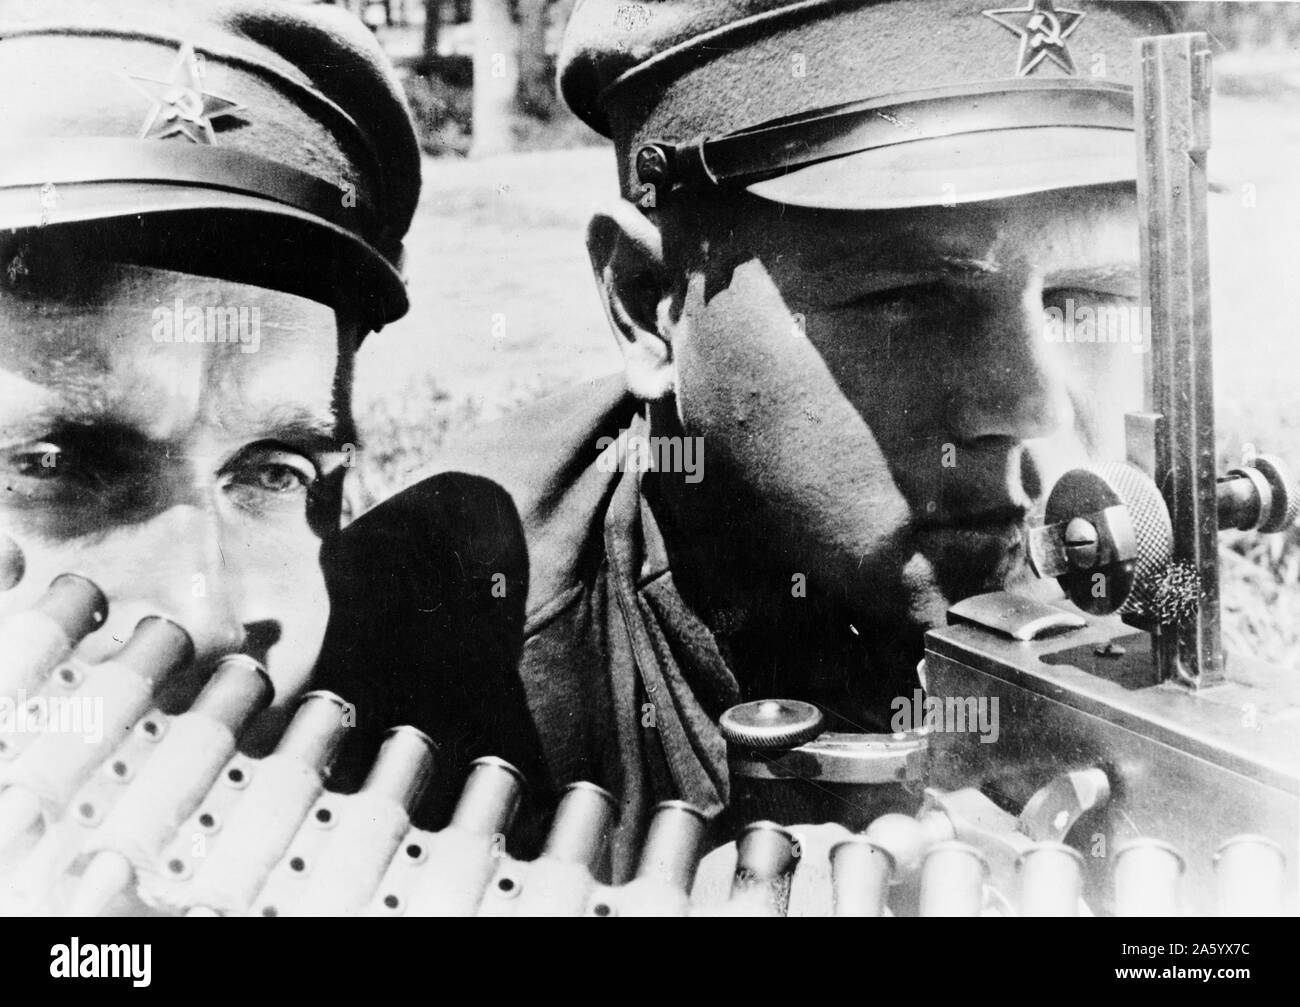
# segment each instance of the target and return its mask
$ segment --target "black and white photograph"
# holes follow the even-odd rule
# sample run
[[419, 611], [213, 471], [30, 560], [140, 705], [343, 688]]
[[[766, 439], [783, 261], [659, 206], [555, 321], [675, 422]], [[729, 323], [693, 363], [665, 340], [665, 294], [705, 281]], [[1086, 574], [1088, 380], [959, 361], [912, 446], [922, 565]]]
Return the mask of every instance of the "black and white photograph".
[[[1238, 983], [1265, 975], [1233, 919], [1300, 916], [1300, 3], [957, 0], [0, 0], [0, 918], [59, 923], [25, 972], [146, 987], [165, 950], [102, 927], [180, 941], [187, 917], [1119, 917], [1087, 959], [1092, 980]], [[966, 923], [971, 947], [994, 947], [1005, 924]]]

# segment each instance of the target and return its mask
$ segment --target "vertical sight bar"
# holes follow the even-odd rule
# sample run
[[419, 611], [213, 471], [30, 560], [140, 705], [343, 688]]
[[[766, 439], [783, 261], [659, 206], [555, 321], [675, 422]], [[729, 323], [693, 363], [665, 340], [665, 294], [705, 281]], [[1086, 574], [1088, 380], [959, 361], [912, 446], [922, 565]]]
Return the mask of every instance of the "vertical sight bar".
[[1196, 617], [1175, 629], [1158, 631], [1154, 647], [1160, 680], [1173, 679], [1195, 686], [1210, 686], [1223, 681], [1217, 552], [1216, 466], [1206, 208], [1206, 154], [1209, 146], [1211, 59], [1207, 37], [1202, 32], [1138, 39], [1141, 71], [1137, 91], [1139, 167], [1137, 185], [1141, 251], [1142, 304], [1151, 308], [1152, 350], [1148, 411], [1164, 416], [1156, 444], [1154, 477], [1168, 505], [1173, 525], [1173, 561], [1192, 565], [1200, 576], [1201, 598]]

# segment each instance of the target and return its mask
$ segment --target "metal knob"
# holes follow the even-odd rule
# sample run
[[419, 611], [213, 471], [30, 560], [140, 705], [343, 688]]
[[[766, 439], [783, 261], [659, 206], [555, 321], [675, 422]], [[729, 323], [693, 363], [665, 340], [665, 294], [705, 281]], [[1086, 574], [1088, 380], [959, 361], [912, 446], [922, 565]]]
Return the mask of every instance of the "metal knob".
[[1300, 490], [1288, 466], [1278, 457], [1266, 454], [1256, 456], [1242, 466], [1231, 469], [1217, 483], [1218, 529], [1257, 530], [1265, 534], [1281, 532], [1293, 526], [1300, 515]]
[[811, 740], [820, 734], [824, 718], [821, 710], [812, 704], [796, 700], [770, 699], [739, 704], [725, 711], [720, 719], [720, 726], [727, 743], [747, 748], [768, 749], [790, 748]]

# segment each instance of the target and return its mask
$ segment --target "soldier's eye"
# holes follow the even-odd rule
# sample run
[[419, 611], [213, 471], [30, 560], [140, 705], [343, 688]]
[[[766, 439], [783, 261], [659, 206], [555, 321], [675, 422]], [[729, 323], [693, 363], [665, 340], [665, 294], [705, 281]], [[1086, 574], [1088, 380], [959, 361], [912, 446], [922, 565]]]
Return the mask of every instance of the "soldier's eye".
[[235, 490], [255, 492], [267, 497], [285, 497], [305, 494], [319, 476], [316, 464], [303, 455], [287, 449], [266, 445], [256, 445], [244, 451], [228, 465], [223, 475], [226, 485]]
[[1077, 310], [1086, 307], [1095, 309], [1100, 306], [1106, 306], [1114, 304], [1124, 304], [1136, 300], [1112, 292], [1072, 287], [1060, 287], [1043, 290], [1043, 306]]
[[111, 423], [93, 424], [61, 424], [41, 437], [0, 447], [0, 504], [26, 510], [32, 520], [40, 523], [41, 533], [56, 537], [76, 537], [104, 524], [110, 514], [121, 517], [141, 513], [155, 503], [157, 461], [142, 438], [130, 430]]
[[33, 441], [0, 451], [0, 467], [9, 477], [7, 489], [31, 500], [80, 499], [88, 493], [100, 498], [106, 490], [112, 461], [86, 451], [72, 440]]
[[877, 290], [863, 294], [850, 297], [830, 306], [834, 309], [853, 309], [879, 312], [908, 313], [933, 310], [944, 306], [949, 298], [942, 284], [933, 282], [923, 282]]
[[68, 468], [68, 453], [57, 444], [42, 442], [24, 446], [7, 454], [7, 467], [16, 474], [27, 478], [47, 480], [55, 478]]
[[927, 306], [934, 302], [940, 288], [938, 284], [924, 283], [882, 291], [865, 299], [874, 306], [884, 308], [907, 308], [919, 306]]
[[267, 464], [258, 467], [255, 471], [255, 481], [259, 488], [278, 493], [290, 492], [308, 486], [310, 480], [297, 469], [289, 465], [281, 464]]

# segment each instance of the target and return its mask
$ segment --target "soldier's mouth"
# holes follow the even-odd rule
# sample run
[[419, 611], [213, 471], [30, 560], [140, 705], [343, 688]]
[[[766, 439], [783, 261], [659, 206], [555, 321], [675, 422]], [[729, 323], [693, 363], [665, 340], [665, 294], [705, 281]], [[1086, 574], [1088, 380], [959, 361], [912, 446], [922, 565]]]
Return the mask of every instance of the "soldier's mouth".
[[945, 513], [933, 519], [933, 523], [952, 525], [966, 525], [1023, 520], [1028, 512], [1026, 507], [1010, 500], [975, 509], [969, 506], [951, 506]]
[[949, 599], [983, 591], [1000, 589], [1022, 569], [1024, 558], [1023, 535], [1026, 513], [1022, 508], [1007, 507], [920, 525], [914, 533], [918, 549], [931, 563]]
[[1028, 513], [1025, 508], [1009, 504], [974, 512], [961, 512], [946, 514], [935, 517], [922, 517], [918, 522], [918, 534], [941, 533], [969, 533], [981, 536], [1012, 537], [1020, 538]]

